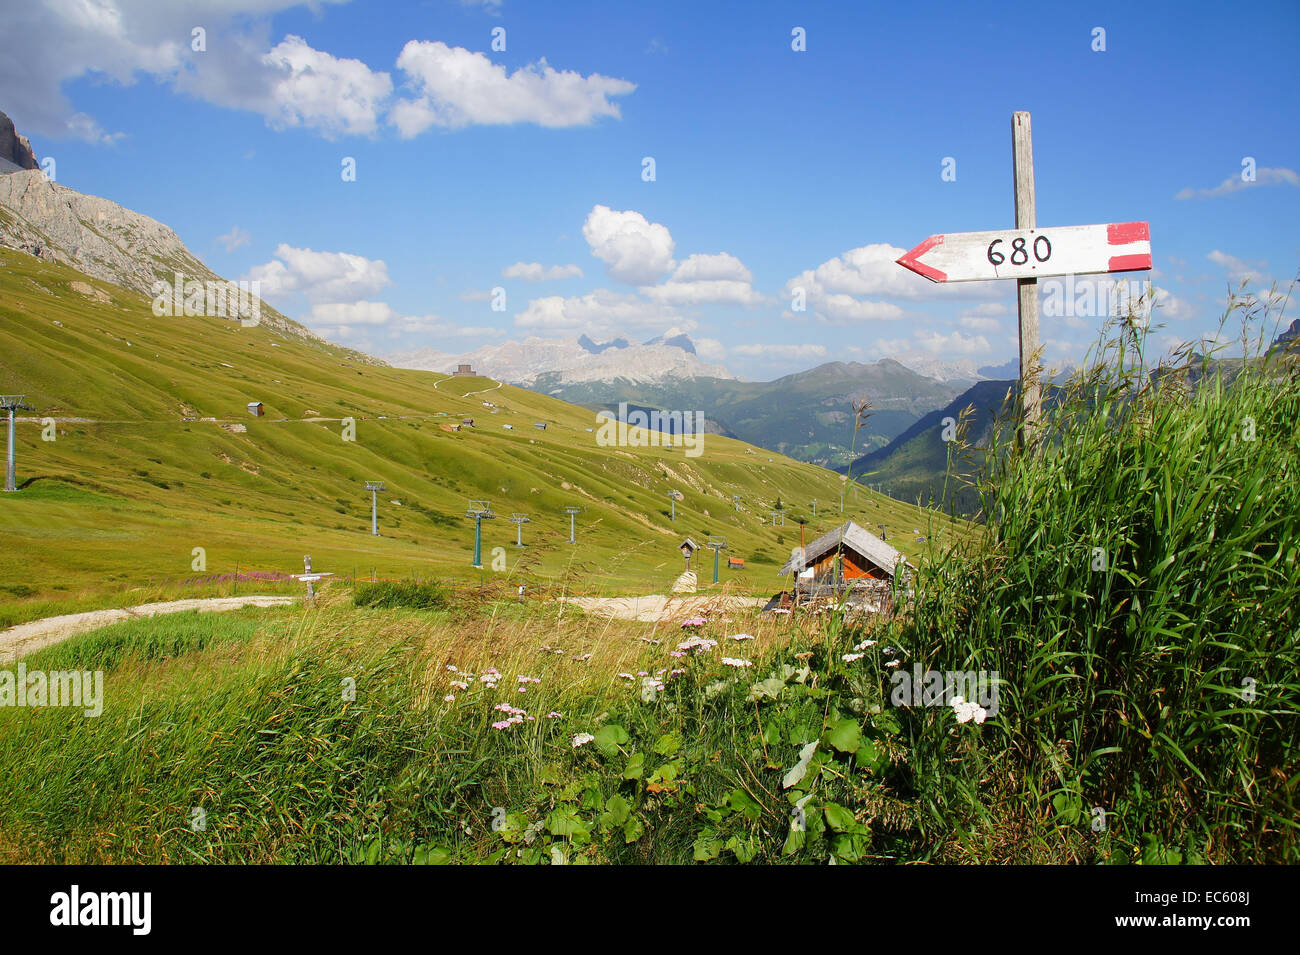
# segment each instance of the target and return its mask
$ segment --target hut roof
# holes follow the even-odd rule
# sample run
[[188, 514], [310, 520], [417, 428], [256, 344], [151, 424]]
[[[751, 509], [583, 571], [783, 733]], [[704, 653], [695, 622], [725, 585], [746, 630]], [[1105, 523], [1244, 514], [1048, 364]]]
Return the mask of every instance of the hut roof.
[[797, 553], [778, 571], [778, 576], [784, 576], [793, 572], [801, 571], [841, 545], [865, 557], [892, 576], [899, 564], [907, 564], [903, 554], [851, 520], [816, 539], [805, 548], [802, 555]]

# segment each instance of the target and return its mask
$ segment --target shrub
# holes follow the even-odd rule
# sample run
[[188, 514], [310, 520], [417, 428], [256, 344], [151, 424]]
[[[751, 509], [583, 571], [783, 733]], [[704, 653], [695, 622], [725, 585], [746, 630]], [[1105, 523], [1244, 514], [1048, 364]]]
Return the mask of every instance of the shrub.
[[353, 602], [357, 607], [372, 607], [384, 609], [407, 608], [426, 610], [445, 610], [451, 606], [451, 598], [437, 583], [408, 581], [396, 582], [381, 581], [358, 583], [354, 591]]

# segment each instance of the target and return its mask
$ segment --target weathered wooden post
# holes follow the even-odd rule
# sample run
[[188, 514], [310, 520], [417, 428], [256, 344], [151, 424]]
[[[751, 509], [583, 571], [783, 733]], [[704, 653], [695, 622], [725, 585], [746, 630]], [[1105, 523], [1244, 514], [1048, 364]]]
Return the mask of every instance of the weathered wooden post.
[[[1041, 411], [1041, 374], [1039, 366], [1039, 317], [1037, 277], [1017, 278], [1018, 292], [1019, 340], [1022, 424], [1019, 435], [1022, 445], [1032, 445], [1037, 433]], [[1029, 112], [1017, 111], [1012, 116], [1015, 223], [1018, 230], [1035, 230], [1036, 217], [1031, 118]]]

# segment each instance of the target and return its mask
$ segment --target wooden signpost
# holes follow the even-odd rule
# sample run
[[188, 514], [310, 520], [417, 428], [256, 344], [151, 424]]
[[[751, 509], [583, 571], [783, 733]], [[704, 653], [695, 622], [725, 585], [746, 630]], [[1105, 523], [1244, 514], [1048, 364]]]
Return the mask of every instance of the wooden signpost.
[[1148, 270], [1153, 267], [1148, 222], [1129, 222], [1039, 229], [1036, 225], [1035, 194], [1030, 113], [1016, 111], [1012, 117], [1015, 229], [932, 235], [898, 259], [897, 263], [936, 283], [1006, 279], [1017, 279], [1019, 298], [1019, 337], [1022, 414], [1021, 440], [1028, 445], [1036, 434], [1041, 416], [1041, 370], [1038, 360], [1038, 277]]

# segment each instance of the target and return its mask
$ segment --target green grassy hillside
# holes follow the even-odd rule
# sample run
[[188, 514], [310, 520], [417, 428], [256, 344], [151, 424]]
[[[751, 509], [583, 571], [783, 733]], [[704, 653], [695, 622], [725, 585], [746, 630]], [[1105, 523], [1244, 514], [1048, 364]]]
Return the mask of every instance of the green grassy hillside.
[[[888, 358], [871, 364], [834, 362], [768, 382], [749, 382], [702, 377], [663, 384], [646, 384], [623, 381], [558, 384], [553, 376], [541, 376], [534, 390], [591, 407], [615, 407], [619, 401], [656, 408], [689, 408], [701, 410], [724, 434], [827, 467], [846, 464], [854, 454], [882, 447], [925, 413], [952, 400], [958, 392], [953, 386], [923, 376]], [[873, 410], [866, 427], [854, 435], [854, 398], [866, 398]]]
[[[991, 427], [1001, 411], [1008, 393], [1016, 391], [1016, 382], [991, 380], [977, 383], [944, 407], [923, 416], [888, 444], [856, 459], [851, 466], [851, 473], [856, 480], [874, 487], [880, 487], [892, 497], [908, 501], [938, 502], [944, 499], [945, 488], [958, 513], [974, 513], [978, 507], [978, 495], [966, 485], [944, 480], [949, 468], [949, 443], [944, 440], [945, 420], [951, 418], [954, 429], [959, 421], [964, 441], [981, 448], [987, 441]], [[954, 461], [954, 472], [969, 479], [976, 471], [976, 461]]]
[[[31, 407], [17, 428], [19, 493], [0, 496], [0, 592], [14, 601], [0, 613], [9, 622], [64, 603], [162, 584], [246, 572], [297, 572], [309, 552], [316, 569], [338, 573], [473, 579], [493, 573], [471, 569], [473, 521], [464, 516], [469, 498], [490, 500], [499, 518], [484, 524], [484, 564], [504, 554], [506, 573], [536, 580], [571, 574], [587, 590], [665, 590], [683, 566], [675, 547], [682, 536], [723, 536], [747, 569], [723, 575], [723, 582], [762, 594], [779, 588], [775, 572], [799, 539], [798, 514], [809, 517], [811, 536], [839, 521], [840, 475], [710, 434], [699, 457], [687, 458], [681, 448], [598, 448], [592, 412], [542, 395], [496, 383], [358, 363], [344, 350], [215, 318], [155, 318], [145, 298], [5, 248], [0, 258], [0, 393], [25, 394]], [[936, 515], [860, 489], [850, 492], [844, 513], [869, 526], [885, 524], [892, 542], [915, 559], [921, 549], [912, 532], [942, 536]], [[382, 480], [379, 538], [370, 537], [368, 480]], [[515, 549], [511, 512], [530, 514], [523, 551]], [[790, 510], [784, 528], [762, 523], [778, 497]], [[577, 547], [568, 545], [567, 506], [580, 506]], [[676, 523], [669, 523], [669, 490], [681, 491]], [[252, 400], [265, 403], [265, 418], [251, 417], [245, 406]], [[342, 440], [348, 417], [355, 419], [355, 441]], [[80, 294], [73, 282], [86, 282], [103, 296]], [[449, 430], [468, 415], [476, 420], [474, 429]], [[194, 549], [202, 547], [207, 566], [194, 569]], [[807, 507], [812, 497], [822, 502], [815, 520]]]

